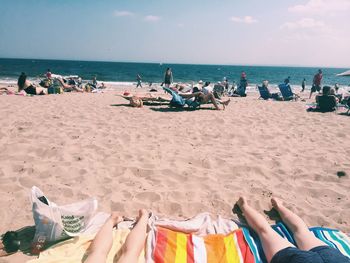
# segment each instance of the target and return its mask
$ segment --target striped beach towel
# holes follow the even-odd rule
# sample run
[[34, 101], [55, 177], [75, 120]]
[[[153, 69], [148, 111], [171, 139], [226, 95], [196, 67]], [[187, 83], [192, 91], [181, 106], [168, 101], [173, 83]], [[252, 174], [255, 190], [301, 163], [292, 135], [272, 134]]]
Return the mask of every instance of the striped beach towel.
[[[350, 258], [350, 238], [344, 233], [338, 230], [320, 227], [313, 227], [309, 229], [314, 235], [328, 245], [340, 251], [344, 255]], [[243, 227], [242, 229], [244, 237], [250, 248], [254, 258], [254, 262], [257, 263], [263, 262], [263, 263], [267, 262], [263, 252], [262, 246], [260, 241], [257, 235], [250, 229]], [[293, 244], [296, 245], [296, 243], [291, 232], [288, 229], [281, 221], [275, 225], [271, 227], [281, 236], [286, 239]]]
[[225, 235], [223, 234], [210, 234], [202, 237], [196, 235], [183, 233], [160, 227], [157, 227], [156, 232], [156, 242], [153, 253], [153, 259], [155, 263], [197, 263], [207, 262], [230, 263], [254, 263], [254, 257], [246, 241], [245, 241], [242, 229], [239, 229]]

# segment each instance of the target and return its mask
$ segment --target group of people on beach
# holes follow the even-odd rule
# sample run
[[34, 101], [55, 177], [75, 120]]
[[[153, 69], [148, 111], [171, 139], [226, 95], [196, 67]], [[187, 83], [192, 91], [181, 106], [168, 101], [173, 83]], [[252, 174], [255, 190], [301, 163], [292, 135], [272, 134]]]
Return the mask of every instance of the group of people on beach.
[[106, 88], [103, 82], [99, 87], [97, 82], [96, 77], [93, 77], [91, 82], [88, 82], [83, 88], [81, 78], [75, 79], [72, 75], [66, 79], [61, 76], [56, 75], [54, 76], [51, 72], [49, 68], [45, 74], [45, 78], [41, 80], [39, 86], [35, 85], [29, 81], [27, 75], [23, 71], [18, 79], [17, 84], [19, 93], [24, 92], [29, 95], [40, 95], [55, 94], [65, 92], [73, 92], [71, 91], [80, 92], [90, 92], [94, 90]]

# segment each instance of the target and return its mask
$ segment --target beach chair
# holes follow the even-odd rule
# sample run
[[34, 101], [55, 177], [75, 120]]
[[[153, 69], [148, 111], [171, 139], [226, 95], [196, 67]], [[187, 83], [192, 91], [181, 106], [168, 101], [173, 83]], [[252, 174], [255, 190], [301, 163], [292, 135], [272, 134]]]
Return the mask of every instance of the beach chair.
[[278, 85], [279, 88], [284, 101], [295, 100], [296, 100], [300, 97], [293, 93], [293, 92], [289, 84], [282, 84]]
[[272, 98], [271, 94], [266, 86], [258, 86], [258, 88], [260, 95], [259, 99], [262, 98], [260, 99], [269, 100], [267, 99]]
[[169, 88], [165, 87], [163, 87], [164, 90], [172, 96], [172, 98], [169, 105], [170, 105], [170, 107], [178, 108], [182, 108], [186, 105], [188, 105], [190, 108], [195, 109], [200, 106], [200, 103], [192, 99], [186, 99], [184, 98], [179, 94], [175, 91]]

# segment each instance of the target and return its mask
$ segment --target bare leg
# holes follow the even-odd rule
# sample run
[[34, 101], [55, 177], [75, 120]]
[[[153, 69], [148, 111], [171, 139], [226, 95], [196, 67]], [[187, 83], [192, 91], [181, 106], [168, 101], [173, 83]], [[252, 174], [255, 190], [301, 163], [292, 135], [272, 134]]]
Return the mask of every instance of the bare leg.
[[293, 232], [294, 238], [296, 242], [299, 249], [304, 250], [309, 250], [315, 247], [320, 246], [325, 246], [326, 244], [321, 241], [314, 236], [309, 230], [304, 221], [297, 215], [287, 208], [276, 198], [272, 198], [271, 201], [273, 207], [278, 211], [281, 218], [288, 228]]
[[309, 97], [310, 100], [312, 96], [312, 94], [313, 92], [311, 90]]
[[285, 248], [289, 247], [293, 247], [293, 245], [285, 239], [283, 238], [272, 229], [267, 221], [264, 216], [259, 213], [249, 205], [244, 197], [240, 197], [237, 203], [244, 215], [247, 221], [249, 226], [257, 233], [262, 244], [263, 249], [268, 262], [270, 262], [273, 256], [279, 251]]
[[148, 211], [143, 209], [139, 211], [139, 218], [137, 223], [130, 233], [129, 234], [123, 246], [122, 254], [121, 256], [117, 262], [120, 263], [135, 263], [137, 262], [141, 252], [144, 247], [147, 234], [147, 227], [149, 215]]
[[202, 93], [200, 92], [194, 92], [196, 93], [186, 94], [179, 94], [180, 96], [187, 99], [200, 96]]
[[85, 262], [86, 263], [102, 262], [106, 262], [108, 255], [113, 243], [113, 227], [118, 223], [122, 221], [124, 219], [115, 212], [113, 212], [109, 219], [108, 219], [99, 231], [93, 241], [89, 249], [89, 254]]

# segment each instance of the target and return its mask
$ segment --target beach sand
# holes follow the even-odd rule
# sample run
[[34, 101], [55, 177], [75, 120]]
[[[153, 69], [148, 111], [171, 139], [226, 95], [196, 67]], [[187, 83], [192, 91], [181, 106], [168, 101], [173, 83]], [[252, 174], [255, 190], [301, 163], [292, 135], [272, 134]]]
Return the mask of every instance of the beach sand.
[[[100, 211], [117, 210], [126, 215], [135, 216], [139, 208], [151, 209], [156, 215], [172, 218], [188, 218], [205, 211], [231, 218], [238, 218], [230, 211], [240, 195], [246, 195], [252, 206], [262, 212], [271, 208], [269, 201], [271, 196], [276, 196], [283, 200], [311, 226], [328, 226], [350, 233], [350, 133], [349, 117], [331, 113], [306, 113], [306, 102], [279, 102], [258, 100], [256, 95], [245, 98], [233, 98], [226, 111], [216, 111], [208, 109], [175, 112], [169, 111], [167, 106], [158, 107], [146, 106], [141, 109], [126, 107], [127, 101], [116, 96], [117, 91], [100, 94], [69, 94], [31, 97], [11, 96], [0, 96], [0, 198], [1, 216], [0, 233], [34, 224], [29, 196], [31, 186], [36, 185], [53, 201], [59, 204], [68, 204], [93, 196], [97, 197]], [[0, 258], [0, 262], [22, 262], [31, 257], [18, 253], [12, 256]], [[347, 175], [340, 178], [336, 175], [338, 171], [344, 171]]]

